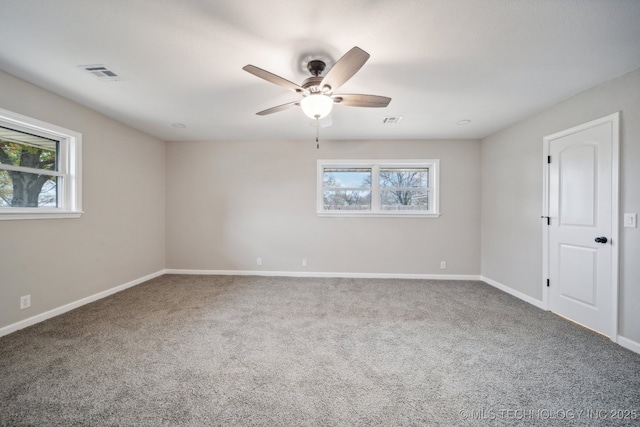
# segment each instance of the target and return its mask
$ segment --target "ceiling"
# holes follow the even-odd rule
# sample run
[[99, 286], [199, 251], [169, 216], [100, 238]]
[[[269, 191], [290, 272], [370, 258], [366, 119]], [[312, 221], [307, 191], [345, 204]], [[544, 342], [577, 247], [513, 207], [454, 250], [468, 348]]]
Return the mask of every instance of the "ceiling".
[[[320, 128], [321, 139], [397, 139], [482, 138], [524, 118], [605, 81], [640, 68], [640, 0], [630, 0], [267, 0], [0, 0], [0, 69], [164, 140], [301, 140], [315, 138], [314, 122], [296, 108], [266, 116], [257, 116], [255, 112], [298, 99], [296, 94], [242, 71], [243, 65], [252, 64], [299, 84], [309, 75], [299, 70], [300, 58], [318, 53], [337, 59], [355, 45], [372, 55], [362, 69], [338, 91], [342, 93], [363, 93], [392, 97], [390, 105], [385, 109], [336, 106], [330, 116], [331, 126]], [[125, 80], [104, 82], [78, 66], [104, 64]], [[404, 116], [398, 124], [382, 124], [384, 116]]]

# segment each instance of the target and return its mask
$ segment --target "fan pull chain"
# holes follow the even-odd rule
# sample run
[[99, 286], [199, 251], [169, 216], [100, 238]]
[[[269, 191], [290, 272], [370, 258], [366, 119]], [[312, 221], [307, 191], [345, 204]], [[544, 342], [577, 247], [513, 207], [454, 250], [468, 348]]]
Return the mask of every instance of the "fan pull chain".
[[319, 120], [317, 116], [316, 118], [316, 137], [317, 149], [319, 149], [319, 128], [320, 130]]

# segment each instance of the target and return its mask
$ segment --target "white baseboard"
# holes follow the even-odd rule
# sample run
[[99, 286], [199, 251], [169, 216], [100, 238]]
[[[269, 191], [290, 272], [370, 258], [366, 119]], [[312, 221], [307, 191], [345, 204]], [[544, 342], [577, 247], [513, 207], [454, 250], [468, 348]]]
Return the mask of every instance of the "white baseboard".
[[379, 273], [361, 273], [339, 272], [313, 272], [291, 271], [264, 271], [242, 270], [200, 270], [178, 269], [166, 269], [165, 274], [196, 275], [223, 275], [254, 276], [307, 277], [330, 278], [362, 278], [417, 279], [442, 280], [482, 280], [480, 275], [446, 275], [424, 274]]
[[74, 309], [84, 305], [108, 296], [165, 274], [165, 269], [159, 271], [129, 282], [70, 303], [65, 305], [31, 317], [4, 327], [0, 328], [0, 337], [4, 336], [16, 331], [46, 320]]
[[617, 339], [617, 343], [623, 347], [632, 351], [638, 354], [640, 354], [640, 343], [634, 341], [624, 337], [618, 335]]
[[502, 284], [486, 277], [481, 276], [481, 280], [494, 287], [504, 292], [522, 300], [535, 306], [541, 309], [546, 310], [543, 301], [536, 299]]

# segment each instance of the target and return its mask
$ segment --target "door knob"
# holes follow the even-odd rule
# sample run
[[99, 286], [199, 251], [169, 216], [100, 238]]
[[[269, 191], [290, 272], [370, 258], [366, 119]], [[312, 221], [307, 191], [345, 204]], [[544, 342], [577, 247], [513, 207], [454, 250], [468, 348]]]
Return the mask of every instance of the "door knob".
[[595, 240], [596, 243], [603, 243], [603, 244], [608, 242], [608, 241], [607, 237], [596, 237]]

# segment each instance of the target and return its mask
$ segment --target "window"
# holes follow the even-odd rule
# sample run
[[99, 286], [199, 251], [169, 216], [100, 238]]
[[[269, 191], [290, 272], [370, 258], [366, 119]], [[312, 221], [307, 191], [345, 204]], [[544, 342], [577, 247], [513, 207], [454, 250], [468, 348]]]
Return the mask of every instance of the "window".
[[338, 210], [353, 211], [370, 211], [372, 198], [371, 182], [372, 168], [345, 168], [327, 167], [323, 169], [323, 196], [323, 210], [334, 211]]
[[318, 182], [317, 211], [320, 216], [410, 216], [433, 217], [439, 216], [438, 205], [438, 172], [439, 160], [415, 160], [410, 161], [398, 160], [372, 161], [318, 160]]
[[0, 109], [0, 220], [17, 219], [70, 218], [81, 216], [80, 180], [81, 158], [81, 137], [79, 133], [11, 112]]

